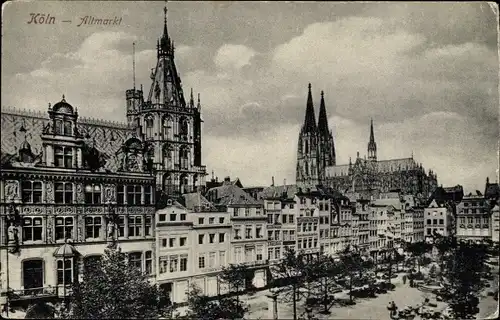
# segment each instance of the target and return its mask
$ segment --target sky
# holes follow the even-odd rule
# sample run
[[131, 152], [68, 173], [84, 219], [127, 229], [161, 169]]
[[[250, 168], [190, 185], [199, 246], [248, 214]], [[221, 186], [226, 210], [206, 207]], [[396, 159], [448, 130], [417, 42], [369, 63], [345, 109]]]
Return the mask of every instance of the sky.
[[[176, 63], [185, 93], [192, 89], [201, 95], [203, 119], [203, 160], [211, 177], [212, 169], [220, 180], [226, 176], [240, 178], [244, 186], [270, 185], [273, 177], [277, 183], [294, 183], [298, 134], [304, 120], [308, 83], [312, 84], [315, 112], [318, 117], [320, 92], [324, 92], [330, 127], [333, 131], [336, 146], [337, 164], [344, 164], [359, 151], [362, 158], [367, 152], [370, 119], [373, 118], [379, 159], [410, 157], [437, 173], [438, 183], [447, 186], [462, 184], [467, 191], [484, 190], [485, 179], [497, 180], [499, 125], [499, 76], [497, 16], [487, 2], [398, 3], [272, 2], [207, 2], [168, 2], [168, 29], [176, 47]], [[73, 2], [45, 1], [4, 3], [2, 36], [1, 106], [47, 111], [48, 104], [58, 102], [64, 93], [68, 102], [78, 108], [80, 116], [125, 121], [125, 90], [133, 87], [133, 42], [135, 42], [136, 83], [148, 93], [151, 84], [150, 73], [156, 64], [156, 42], [163, 30], [163, 1], [77, 1]], [[122, 19], [119, 25], [79, 25], [85, 16], [106, 19]], [[55, 24], [30, 24], [31, 13], [55, 17]]]

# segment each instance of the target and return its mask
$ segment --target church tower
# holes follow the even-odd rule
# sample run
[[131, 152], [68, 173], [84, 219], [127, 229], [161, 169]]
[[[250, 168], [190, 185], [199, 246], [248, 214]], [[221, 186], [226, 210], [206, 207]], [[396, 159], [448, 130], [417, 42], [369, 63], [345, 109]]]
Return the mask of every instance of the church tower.
[[327, 167], [336, 165], [336, 158], [334, 141], [332, 132], [329, 128], [324, 97], [324, 92], [321, 90], [320, 112], [319, 110], [318, 129], [319, 155], [318, 171], [320, 182], [325, 182], [326, 174], [326, 169]]
[[370, 132], [370, 137], [368, 145], [368, 160], [373, 161], [377, 161], [377, 148], [374, 137], [373, 120], [374, 119], [371, 119]]
[[199, 190], [205, 185], [206, 167], [201, 165], [201, 105], [199, 93], [196, 105], [191, 91], [189, 102], [185, 99], [179, 75], [174, 60], [175, 46], [168, 33], [167, 20], [167, 8], [164, 7], [164, 23], [163, 34], [157, 43], [157, 60], [156, 67], [152, 69], [151, 76], [152, 83], [146, 100], [144, 101], [142, 90], [131, 89], [126, 91], [127, 108], [127, 117], [129, 125], [133, 126], [146, 143], [146, 165], [151, 167], [155, 173], [157, 190], [162, 190], [172, 196]]
[[318, 134], [318, 130], [315, 117], [311, 88], [311, 84], [309, 82], [305, 119], [300, 132], [298, 142], [296, 177], [296, 183], [306, 186], [316, 186], [319, 182], [319, 176], [318, 167], [319, 157]]

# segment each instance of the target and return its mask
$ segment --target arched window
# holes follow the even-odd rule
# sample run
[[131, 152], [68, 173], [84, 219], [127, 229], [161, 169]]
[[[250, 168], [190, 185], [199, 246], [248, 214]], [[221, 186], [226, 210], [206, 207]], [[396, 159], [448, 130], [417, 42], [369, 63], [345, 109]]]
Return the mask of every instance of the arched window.
[[181, 169], [185, 169], [189, 168], [189, 151], [187, 147], [182, 147], [180, 150], [179, 154], [180, 162], [180, 167]]
[[166, 116], [168, 117], [164, 117], [162, 122], [163, 136], [164, 139], [168, 140], [172, 138], [171, 136], [172, 130], [172, 122], [170, 118], [170, 117]]
[[181, 140], [188, 140], [188, 123], [187, 119], [183, 118], [182, 117], [179, 123], [179, 136]]
[[169, 173], [164, 176], [164, 190], [167, 194], [171, 194], [173, 191], [173, 183], [172, 178]]
[[309, 173], [309, 167], [307, 162], [306, 161], [304, 166], [305, 170], [305, 174], [308, 175]]
[[154, 125], [153, 118], [146, 118], [145, 120], [146, 134], [146, 138], [152, 138], [153, 136], [153, 129]]
[[305, 151], [303, 152], [308, 153], [309, 151], [309, 144], [307, 139], [305, 142]]
[[188, 187], [188, 176], [186, 175], [182, 175], [180, 178], [180, 191], [181, 193], [185, 193], [189, 192]]
[[167, 144], [165, 144], [163, 148], [163, 162], [166, 169], [172, 169], [173, 167], [173, 161], [172, 157], [173, 151], [171, 146], [167, 146]]

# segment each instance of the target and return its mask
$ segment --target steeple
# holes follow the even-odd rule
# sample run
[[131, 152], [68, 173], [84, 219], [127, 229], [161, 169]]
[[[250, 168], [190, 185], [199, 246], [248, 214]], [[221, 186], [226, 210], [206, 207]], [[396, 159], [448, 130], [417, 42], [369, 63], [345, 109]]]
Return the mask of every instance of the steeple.
[[184, 98], [180, 78], [177, 72], [174, 60], [174, 45], [168, 33], [167, 22], [167, 13], [168, 11], [165, 5], [164, 10], [164, 23], [163, 34], [157, 44], [157, 65], [152, 71], [151, 78], [153, 81], [148, 97], [147, 104], [157, 105], [149, 108], [185, 107], [186, 107], [186, 102]]
[[325, 92], [321, 91], [321, 96], [320, 107], [318, 123], [318, 131], [321, 135], [326, 136], [330, 135], [329, 134], [328, 120], [327, 117], [325, 104], [324, 97], [324, 93]]
[[316, 124], [314, 109], [312, 96], [311, 89], [311, 85], [309, 82], [308, 89], [308, 94], [306, 107], [306, 111], [304, 123], [302, 129], [303, 133], [315, 133], [317, 129]]
[[370, 139], [368, 145], [368, 159], [374, 161], [378, 160], [377, 159], [377, 148], [374, 137], [373, 120], [374, 119], [371, 119], [370, 130]]

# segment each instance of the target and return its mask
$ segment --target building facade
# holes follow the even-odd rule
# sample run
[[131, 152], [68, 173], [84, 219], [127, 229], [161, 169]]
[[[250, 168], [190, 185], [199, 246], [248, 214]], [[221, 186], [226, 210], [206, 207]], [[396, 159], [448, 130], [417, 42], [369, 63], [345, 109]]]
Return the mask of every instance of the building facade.
[[[144, 144], [133, 131], [119, 124], [79, 119], [76, 109], [67, 102], [64, 97], [61, 101], [48, 108], [48, 117], [33, 113], [2, 113], [2, 153], [0, 189], [1, 275], [1, 289], [13, 288], [11, 303], [26, 296], [48, 297], [69, 294], [69, 285], [78, 279], [84, 269], [86, 260], [98, 258], [104, 253], [105, 248], [118, 246], [129, 256], [129, 261], [149, 274], [154, 275], [155, 270], [153, 262], [155, 249], [154, 232], [154, 177], [142, 161]], [[106, 135], [108, 139], [95, 139]]]
[[456, 235], [458, 240], [463, 240], [467, 241], [480, 242], [491, 239], [491, 214], [488, 202], [482, 194], [474, 195], [470, 194], [463, 197], [462, 201], [457, 206], [457, 212]]
[[424, 218], [425, 234], [426, 240], [431, 239], [436, 233], [442, 236], [448, 236], [454, 232], [454, 227], [453, 208], [448, 202], [435, 199], [429, 204], [429, 206], [424, 209]]

